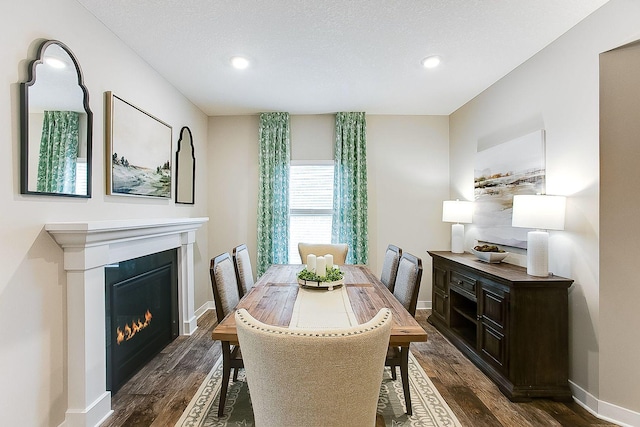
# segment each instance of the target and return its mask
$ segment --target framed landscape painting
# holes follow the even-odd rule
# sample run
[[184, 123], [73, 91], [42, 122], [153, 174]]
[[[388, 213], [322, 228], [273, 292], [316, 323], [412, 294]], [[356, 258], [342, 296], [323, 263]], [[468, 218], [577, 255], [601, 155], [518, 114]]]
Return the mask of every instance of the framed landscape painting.
[[474, 195], [475, 199], [473, 221], [477, 228], [477, 240], [497, 244], [521, 248], [526, 248], [527, 229], [511, 227], [513, 200], [513, 196], [523, 194], [544, 194], [546, 173], [545, 158], [545, 135], [543, 129], [515, 139], [478, 151], [476, 155], [474, 177]]
[[171, 170], [172, 127], [162, 121], [122, 99], [110, 92], [106, 92], [107, 183], [107, 194], [116, 195], [142, 196], [164, 198], [171, 198], [172, 181]]

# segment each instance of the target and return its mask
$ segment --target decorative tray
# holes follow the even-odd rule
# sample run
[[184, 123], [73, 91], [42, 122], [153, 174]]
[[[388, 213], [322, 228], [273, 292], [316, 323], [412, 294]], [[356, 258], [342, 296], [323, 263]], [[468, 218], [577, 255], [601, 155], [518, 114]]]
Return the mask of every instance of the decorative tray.
[[344, 279], [336, 280], [338, 281], [326, 282], [311, 281], [309, 280], [297, 279], [299, 285], [305, 288], [321, 289], [325, 289], [332, 290], [341, 286], [344, 285]]

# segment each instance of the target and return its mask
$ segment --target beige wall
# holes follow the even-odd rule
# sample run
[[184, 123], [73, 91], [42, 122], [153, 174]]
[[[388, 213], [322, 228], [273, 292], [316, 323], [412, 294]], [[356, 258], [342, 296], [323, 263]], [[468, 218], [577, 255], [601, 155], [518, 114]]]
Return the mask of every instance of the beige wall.
[[[205, 116], [74, 0], [0, 1], [0, 81], [0, 140], [2, 144], [0, 166], [3, 176], [0, 192], [1, 219], [0, 236], [0, 410], [2, 425], [39, 426], [58, 426], [63, 420], [67, 405], [66, 374], [66, 278], [63, 268], [63, 252], [42, 228], [46, 222], [129, 218], [192, 217], [207, 216], [206, 166], [207, 140], [207, 120]], [[58, 39], [70, 47], [81, 65], [90, 96], [90, 106], [93, 112], [93, 197], [87, 200], [62, 197], [24, 196], [19, 194], [19, 142], [18, 83], [26, 79], [26, 65], [35, 53], [38, 39]], [[197, 160], [196, 205], [177, 205], [167, 200], [105, 196], [103, 96], [104, 91], [111, 91], [173, 126], [173, 152], [177, 146], [178, 134], [182, 126], [189, 126], [193, 133]], [[207, 226], [197, 233], [195, 249], [196, 266], [196, 307], [211, 299], [207, 268]]]
[[[608, 268], [599, 257], [599, 136], [598, 57], [600, 53], [640, 37], [640, 2], [628, 0], [612, 0], [570, 31], [454, 113], [450, 118], [451, 191], [466, 196], [473, 191], [473, 163], [477, 145], [502, 142], [540, 128], [546, 129], [547, 169], [547, 193], [568, 195], [566, 231], [552, 233], [550, 243], [550, 270], [556, 274], [574, 279], [575, 283], [570, 291], [570, 378], [580, 399], [588, 402], [594, 398], [635, 411], [640, 410], [640, 402], [637, 398], [640, 370], [630, 367], [625, 353], [637, 354], [638, 343], [615, 338], [616, 347], [605, 346], [619, 330], [604, 327], [600, 320], [604, 310], [615, 310], [615, 314], [605, 313], [629, 324], [639, 325], [640, 311], [624, 306], [614, 307], [602, 298], [618, 292], [620, 284], [602, 280], [599, 268]], [[630, 261], [625, 252], [618, 251], [622, 259]]]
[[331, 114], [324, 114], [322, 115], [292, 115], [290, 121], [291, 151], [291, 160], [333, 160], [334, 156], [335, 122], [335, 116]]
[[[640, 300], [639, 272], [636, 263], [624, 254], [635, 255], [640, 247], [640, 223], [637, 219], [640, 202], [637, 186], [640, 181], [640, 145], [638, 140], [640, 133], [640, 73], [640, 42], [601, 55], [601, 85], [600, 174], [600, 228], [601, 232], [600, 247], [600, 329], [611, 333], [601, 333], [601, 348], [623, 350], [619, 351], [601, 351], [600, 361], [601, 395], [626, 408], [640, 409], [640, 369], [626, 370], [619, 367], [637, 367], [640, 350], [640, 334], [638, 308]], [[626, 384], [624, 390], [618, 384]]]
[[252, 264], [256, 266], [258, 178], [258, 138], [259, 120], [258, 116], [223, 116], [209, 118], [209, 143], [207, 167], [208, 179], [209, 249], [212, 257], [224, 252], [231, 252], [232, 248], [243, 243], [247, 244], [251, 256]]
[[[389, 243], [393, 243], [423, 259], [425, 271], [419, 298], [422, 305], [430, 304], [431, 285], [430, 262], [426, 249], [449, 249], [449, 225], [441, 222], [441, 201], [448, 198], [448, 116], [375, 116], [367, 115], [367, 125], [369, 200], [369, 265], [378, 275], [382, 267], [383, 251]], [[253, 263], [256, 258], [256, 237], [258, 174], [258, 132], [259, 120], [257, 116], [221, 116], [209, 118], [210, 145], [208, 167], [210, 176], [209, 213], [211, 220], [209, 231], [209, 246], [212, 254], [224, 252], [243, 242], [248, 243]], [[291, 151], [293, 160], [333, 160], [334, 115], [292, 115], [291, 120]]]
[[442, 222], [442, 201], [449, 199], [448, 141], [449, 135], [449, 120], [447, 116], [367, 116], [369, 207], [369, 244], [371, 269], [379, 275], [382, 268], [384, 251], [389, 243], [394, 244], [422, 259], [424, 272], [419, 297], [419, 307], [431, 306], [431, 259], [426, 250], [450, 250], [450, 224]]

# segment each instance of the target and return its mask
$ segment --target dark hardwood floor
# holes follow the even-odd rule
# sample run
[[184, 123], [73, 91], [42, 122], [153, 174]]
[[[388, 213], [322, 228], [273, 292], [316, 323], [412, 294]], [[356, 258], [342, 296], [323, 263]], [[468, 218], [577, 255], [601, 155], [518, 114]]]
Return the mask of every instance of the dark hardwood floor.
[[[581, 427], [610, 426], [614, 425], [593, 416], [574, 402], [555, 402], [550, 400], [538, 399], [525, 403], [511, 403], [488, 378], [435, 330], [426, 320], [430, 310], [418, 310], [417, 319], [430, 336], [427, 342], [412, 344], [411, 350], [464, 427], [561, 426]], [[198, 330], [190, 337], [178, 337], [118, 391], [112, 400], [113, 414], [102, 426], [106, 427], [125, 426], [129, 427], [166, 426], [174, 425], [221, 353], [220, 343], [210, 340], [211, 332], [216, 323], [214, 311], [209, 311], [198, 320]]]

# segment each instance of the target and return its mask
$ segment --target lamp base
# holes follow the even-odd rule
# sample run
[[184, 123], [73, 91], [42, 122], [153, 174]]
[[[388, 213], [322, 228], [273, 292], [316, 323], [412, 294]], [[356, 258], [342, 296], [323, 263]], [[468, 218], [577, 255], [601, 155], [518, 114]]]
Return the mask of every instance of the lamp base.
[[549, 275], [548, 266], [548, 242], [549, 234], [545, 231], [530, 231], [527, 235], [527, 274], [539, 277], [546, 277]]
[[451, 237], [451, 253], [464, 253], [464, 225], [458, 223], [452, 224]]

